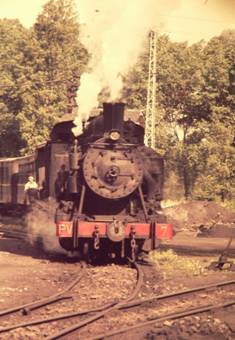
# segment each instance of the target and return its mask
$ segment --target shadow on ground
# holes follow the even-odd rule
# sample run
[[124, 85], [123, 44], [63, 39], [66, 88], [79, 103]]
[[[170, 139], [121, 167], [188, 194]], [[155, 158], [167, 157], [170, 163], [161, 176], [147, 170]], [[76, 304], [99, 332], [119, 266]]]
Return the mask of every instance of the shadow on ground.
[[33, 245], [29, 243], [29, 242], [25, 240], [21, 240], [13, 238], [0, 238], [0, 252], [6, 252], [11, 253], [16, 255], [27, 256], [38, 259], [45, 259], [49, 261], [56, 262], [69, 262], [77, 260], [78, 259], [72, 259], [68, 258], [67, 254], [51, 253], [47, 251], [45, 251], [40, 243]]

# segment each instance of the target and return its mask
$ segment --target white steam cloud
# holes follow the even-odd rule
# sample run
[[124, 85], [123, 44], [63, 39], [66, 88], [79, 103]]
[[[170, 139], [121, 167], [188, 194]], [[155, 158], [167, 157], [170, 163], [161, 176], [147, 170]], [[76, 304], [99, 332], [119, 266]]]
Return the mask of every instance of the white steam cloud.
[[80, 23], [82, 26], [81, 38], [83, 43], [88, 50], [92, 57], [89, 66], [90, 70], [89, 74], [86, 73], [81, 76], [81, 84], [78, 93], [78, 106], [79, 104], [78, 117], [74, 120], [77, 127], [72, 131], [77, 135], [81, 134], [82, 121], [88, 118], [90, 110], [98, 105], [97, 98], [100, 91], [104, 88], [109, 88], [111, 101], [119, 99], [120, 91], [122, 88], [122, 77], [137, 60], [143, 45], [144, 40], [148, 31], [165, 24], [159, 14], [164, 10], [171, 12], [179, 6], [179, 0], [130, 0], [126, 1], [110, 0], [102, 0], [98, 1], [90, 0], [81, 0], [77, 2]]
[[26, 217], [26, 223], [28, 235], [28, 239], [31, 244], [34, 245], [40, 242], [43, 247], [44, 251], [66, 254], [66, 253], [59, 244], [58, 239], [55, 234], [55, 229], [54, 216], [56, 208], [58, 204], [55, 200], [51, 198], [51, 199], [45, 202], [41, 201], [37, 201], [32, 207], [32, 211], [29, 212]]

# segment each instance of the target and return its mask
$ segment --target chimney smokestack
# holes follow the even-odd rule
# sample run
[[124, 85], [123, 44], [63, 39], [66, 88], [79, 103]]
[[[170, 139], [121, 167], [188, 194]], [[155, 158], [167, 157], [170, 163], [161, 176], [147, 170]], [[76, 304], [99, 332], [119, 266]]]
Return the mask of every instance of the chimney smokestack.
[[103, 107], [104, 127], [104, 133], [106, 133], [112, 130], [118, 130], [122, 135], [123, 129], [124, 114], [125, 104], [123, 103], [103, 103]]

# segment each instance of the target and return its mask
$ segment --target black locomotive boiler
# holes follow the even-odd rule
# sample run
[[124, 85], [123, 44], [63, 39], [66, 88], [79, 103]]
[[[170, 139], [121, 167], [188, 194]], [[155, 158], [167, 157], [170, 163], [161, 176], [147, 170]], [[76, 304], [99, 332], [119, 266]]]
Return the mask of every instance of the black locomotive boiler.
[[[62, 247], [71, 251], [78, 250], [85, 256], [115, 257], [119, 258], [130, 257], [133, 261], [142, 250], [147, 251], [154, 248], [157, 235], [157, 230], [159, 223], [163, 222], [160, 210], [160, 202], [162, 198], [163, 178], [163, 158], [152, 149], [144, 146], [144, 128], [130, 120], [124, 121], [124, 103], [104, 103], [102, 113], [97, 117], [93, 118], [80, 136], [63, 146], [69, 152], [60, 159], [60, 167], [55, 179], [55, 192], [58, 202], [55, 219], [57, 236]], [[57, 126], [57, 138], [59, 134], [60, 127]], [[61, 137], [63, 130], [61, 125]]]

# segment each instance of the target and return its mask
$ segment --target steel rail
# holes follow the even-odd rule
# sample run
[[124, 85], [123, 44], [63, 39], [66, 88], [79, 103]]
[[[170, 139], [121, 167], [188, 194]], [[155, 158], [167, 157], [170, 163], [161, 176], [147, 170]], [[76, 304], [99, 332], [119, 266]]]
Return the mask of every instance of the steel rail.
[[9, 237], [19, 239], [24, 239], [29, 235], [33, 235], [26, 232], [27, 231], [19, 230], [10, 230], [7, 228], [0, 227], [0, 233], [2, 237]]
[[235, 280], [231, 280], [227, 281], [223, 281], [212, 284], [206, 285], [201, 286], [184, 290], [182, 290], [167, 294], [164, 294], [148, 298], [142, 299], [134, 300], [121, 306], [120, 309], [124, 309], [134, 307], [142, 304], [159, 300], [162, 300], [179, 296], [189, 294], [206, 290], [210, 290], [226, 286], [235, 284]]
[[[85, 271], [85, 267], [83, 264], [82, 269], [82, 271], [77, 278], [70, 283], [64, 290], [49, 297], [38, 300], [35, 302], [28, 303], [23, 305], [16, 306], [12, 308], [7, 309], [0, 311], [0, 316], [2, 316], [22, 310], [23, 313], [26, 314], [33, 310], [54, 302], [58, 301], [58, 299], [61, 299], [62, 295], [63, 295], [69, 291], [83, 278]], [[68, 298], [67, 296], [63, 298]]]
[[[145, 303], [177, 297], [182, 295], [186, 295], [192, 293], [199, 292], [205, 290], [209, 290], [218, 288], [223, 287], [229, 285], [235, 284], [235, 280], [228, 281], [224, 281], [213, 284], [201, 286], [190, 289], [183, 290], [177, 291], [173, 293], [160, 295], [149, 298], [134, 300], [130, 302], [125, 302], [121, 303], [119, 309], [126, 309], [138, 306]], [[21, 323], [5, 327], [0, 328], [0, 333], [9, 331], [18, 328], [22, 327], [26, 327], [60, 320], [70, 318], [87, 314], [96, 312], [101, 311], [114, 305], [116, 303], [114, 302], [92, 309], [88, 309], [76, 312], [63, 314], [54, 317], [48, 318], [38, 319], [28, 322]]]
[[131, 295], [123, 301], [115, 303], [114, 305], [108, 308], [107, 308], [100, 312], [84, 320], [65, 329], [46, 338], [46, 340], [52, 340], [56, 339], [61, 338], [61, 337], [71, 333], [76, 330], [79, 329], [88, 324], [99, 319], [110, 312], [119, 309], [120, 306], [125, 302], [127, 302], [135, 298], [136, 296], [139, 292], [143, 282], [143, 278], [144, 276], [143, 272], [141, 268], [138, 264], [134, 263], [133, 264], [137, 270], [137, 283], [135, 288]]
[[136, 325], [121, 328], [121, 329], [105, 333], [100, 334], [94, 337], [88, 338], [86, 339], [89, 340], [98, 340], [106, 338], [131, 331], [137, 329], [135, 328], [140, 328], [148, 326], [153, 324], [160, 323], [167, 320], [174, 320], [193, 315], [211, 311], [220, 309], [235, 305], [235, 299], [230, 301], [222, 304], [210, 305], [203, 306], [185, 310], [179, 312], [171, 313], [156, 317], [148, 321], [143, 322]]
[[92, 312], [98, 312], [105, 309], [106, 308], [108, 308], [114, 305], [116, 303], [114, 302], [92, 309], [91, 311], [91, 309], [83, 310], [79, 312], [70, 313], [62, 314], [57, 316], [46, 318], [37, 319], [30, 321], [24, 322], [17, 324], [4, 327], [0, 327], [0, 333], [6, 332], [14, 329], [21, 328], [38, 325], [40, 324], [47, 323], [51, 322], [65, 319], [83, 315], [88, 314]]

